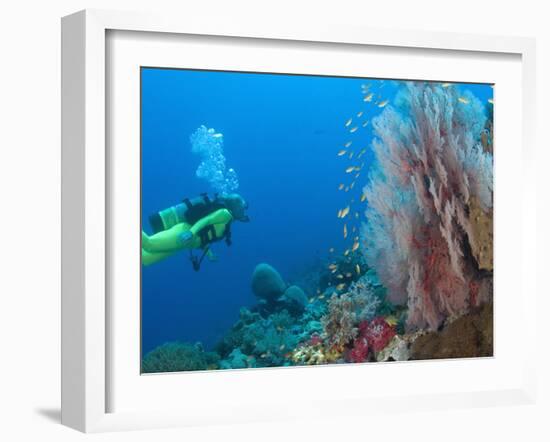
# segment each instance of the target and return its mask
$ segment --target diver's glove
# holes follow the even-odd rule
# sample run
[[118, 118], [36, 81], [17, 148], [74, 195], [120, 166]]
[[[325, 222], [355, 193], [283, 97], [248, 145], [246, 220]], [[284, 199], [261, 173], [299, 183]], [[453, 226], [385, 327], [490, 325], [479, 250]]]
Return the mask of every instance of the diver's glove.
[[182, 232], [178, 237], [178, 239], [181, 245], [184, 245], [193, 239], [193, 233], [190, 231], [184, 231], [186, 232]]

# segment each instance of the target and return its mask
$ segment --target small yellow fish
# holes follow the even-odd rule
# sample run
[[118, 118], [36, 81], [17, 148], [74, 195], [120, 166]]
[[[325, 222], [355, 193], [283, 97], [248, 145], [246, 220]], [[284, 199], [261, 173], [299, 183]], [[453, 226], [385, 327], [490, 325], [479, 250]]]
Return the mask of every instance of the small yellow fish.
[[386, 323], [391, 326], [395, 326], [398, 322], [398, 319], [393, 315], [392, 315], [385, 318]]
[[389, 100], [385, 100], [381, 102], [378, 105], [379, 108], [382, 108], [386, 106], [389, 102]]
[[357, 113], [357, 117], [359, 118], [363, 115], [363, 111], [361, 111]]
[[323, 299], [326, 297], [324, 296], [326, 295], [322, 294], [318, 296], [318, 299]]
[[342, 209], [340, 209], [337, 214], [337, 217], [340, 218], [342, 217]]
[[339, 267], [335, 264], [331, 264], [327, 267], [330, 269], [336, 269]]
[[347, 168], [346, 168], [345, 172], [347, 173], [351, 173], [351, 172], [355, 171], [355, 166], [351, 166]]
[[309, 303], [313, 303], [315, 299], [316, 298], [310, 298], [309, 301]]
[[285, 349], [285, 345], [283, 343], [279, 348], [280, 352], [281, 351]]
[[361, 173], [357, 173], [355, 176], [355, 179], [359, 178], [360, 174]]
[[358, 127], [356, 126], [350, 129], [350, 133], [353, 133], [357, 131], [358, 129]]
[[345, 127], [349, 127], [350, 126], [352, 122], [352, 118], [351, 118], [345, 123]]
[[357, 274], [359, 275], [361, 274], [361, 270], [359, 264], [356, 264], [356, 265], [355, 269]]
[[342, 156], [346, 154], [347, 152], [347, 151], [343, 149], [341, 150], [337, 153], [338, 156]]
[[345, 192], [348, 192], [349, 191], [349, 187], [348, 185], [345, 189]]
[[347, 248], [344, 252], [344, 256], [348, 256], [350, 252], [349, 248], [348, 250]]
[[344, 184], [340, 184], [338, 188], [340, 190], [342, 190], [344, 188]]
[[352, 247], [352, 252], [356, 251], [359, 247], [359, 243], [357, 242], [355, 242]]
[[352, 159], [354, 155], [354, 152], [350, 152], [349, 156], [347, 157], [350, 159]]
[[360, 215], [359, 214], [358, 212], [355, 212], [355, 218], [358, 219]]
[[369, 92], [369, 94], [365, 96], [364, 100], [365, 102], [369, 102], [372, 101], [374, 95], [375, 94], [371, 92], [370, 94]]
[[366, 153], [366, 149], [362, 149], [359, 153], [357, 158], [359, 158]]
[[464, 104], [469, 104], [469, 100], [465, 99], [467, 98], [460, 97], [459, 96], [458, 101]]
[[350, 189], [354, 189], [353, 188], [355, 184], [355, 181], [350, 184]]
[[338, 274], [337, 277], [337, 279], [342, 279], [345, 277], [341, 274]]
[[488, 99], [488, 103], [493, 104], [494, 104], [494, 100], [492, 99]]
[[344, 289], [346, 285], [345, 283], [340, 283], [342, 284], [338, 284], [336, 287], [337, 290], [340, 291]]
[[360, 198], [360, 202], [364, 202], [367, 198], [366, 194], [363, 193]]
[[348, 215], [349, 211], [350, 211], [350, 207], [348, 205], [347, 207], [341, 210], [341, 214], [340, 218], [343, 218]]
[[364, 127], [366, 127], [368, 125], [369, 121], [365, 121], [362, 125]]
[[452, 83], [442, 83], [441, 87], [442, 86], [443, 88], [447, 88], [452, 85], [450, 84]]
[[347, 238], [348, 233], [347, 228], [347, 226], [348, 225], [344, 224], [343, 229], [343, 233], [344, 239]]
[[338, 269], [335, 269], [331, 270], [332, 275], [333, 274], [336, 273]]
[[345, 276], [348, 278], [351, 278], [352, 277], [352, 273], [348, 272], [348, 274], [347, 272]]
[[262, 358], [266, 358], [267, 357], [267, 353], [264, 353], [259, 356]]
[[334, 250], [334, 248], [330, 248], [329, 251], [330, 253], [334, 253], [335, 248]]
[[352, 141], [348, 141], [350, 142], [348, 142], [344, 145], [347, 149], [348, 148], [352, 145]]
[[[353, 226], [352, 228], [352, 232], [356, 232], [356, 226]], [[356, 214], [357, 216], [357, 213]]]

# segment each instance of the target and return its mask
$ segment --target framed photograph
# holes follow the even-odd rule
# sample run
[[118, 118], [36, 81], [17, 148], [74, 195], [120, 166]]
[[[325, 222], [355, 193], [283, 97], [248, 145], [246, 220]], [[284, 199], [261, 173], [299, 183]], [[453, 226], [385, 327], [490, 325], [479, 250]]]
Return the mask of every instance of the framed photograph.
[[85, 11], [63, 18], [62, 305], [62, 422], [85, 432], [343, 415], [533, 402], [534, 398], [535, 324], [526, 307], [534, 303], [534, 194], [533, 157], [534, 43], [531, 39], [345, 28], [334, 26], [296, 28], [185, 19], [103, 11]]

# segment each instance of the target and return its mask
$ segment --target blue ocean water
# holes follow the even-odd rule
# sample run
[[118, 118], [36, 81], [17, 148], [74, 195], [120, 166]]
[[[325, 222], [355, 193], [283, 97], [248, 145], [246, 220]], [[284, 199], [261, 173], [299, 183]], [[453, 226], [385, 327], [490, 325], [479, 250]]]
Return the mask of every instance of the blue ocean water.
[[[227, 166], [236, 170], [240, 185], [238, 191], [249, 203], [250, 223], [233, 222], [231, 248], [223, 242], [214, 243], [213, 250], [220, 259], [213, 263], [205, 260], [199, 272], [193, 270], [186, 250], [142, 270], [142, 348], [143, 354], [168, 341], [201, 342], [208, 350], [222, 337], [238, 318], [240, 308], [256, 303], [250, 285], [253, 268], [262, 261], [271, 264], [288, 280], [329, 255], [331, 247], [340, 253], [350, 244], [342, 235], [342, 224], [335, 214], [350, 203], [353, 211], [360, 207], [359, 196], [367, 178], [372, 156], [369, 146], [372, 140], [372, 125], [362, 126], [383, 110], [372, 102], [364, 102], [361, 85], [368, 84], [375, 95], [373, 101], [393, 100], [400, 86], [397, 81], [349, 78], [142, 68], [142, 222], [144, 231], [150, 234], [149, 215], [205, 192], [214, 192], [207, 182], [195, 176], [201, 158], [191, 152], [190, 136], [201, 124], [222, 133]], [[341, 149], [357, 153], [366, 148], [361, 160], [352, 164], [364, 163], [358, 177], [344, 170], [352, 163], [347, 156], [336, 156]], [[492, 96], [492, 91], [487, 85], [456, 85], [472, 92], [484, 103]], [[347, 192], [339, 189], [339, 185], [349, 186], [355, 179], [355, 186]], [[354, 119], [348, 128], [344, 125], [350, 118]], [[350, 128], [356, 126], [358, 131], [350, 133]], [[350, 140], [352, 144], [347, 150], [344, 146]], [[354, 221], [359, 226], [360, 218]]]

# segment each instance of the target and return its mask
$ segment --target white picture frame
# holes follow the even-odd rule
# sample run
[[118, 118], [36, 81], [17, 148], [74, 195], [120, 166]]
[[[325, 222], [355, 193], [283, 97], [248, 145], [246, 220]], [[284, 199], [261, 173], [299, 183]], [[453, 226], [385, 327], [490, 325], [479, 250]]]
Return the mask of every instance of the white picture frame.
[[[534, 401], [536, 357], [534, 346], [535, 321], [526, 322], [522, 332], [525, 336], [524, 359], [514, 378], [504, 387], [451, 393], [443, 391], [409, 395], [392, 392], [373, 401], [360, 393], [352, 397], [333, 395], [324, 400], [312, 397], [309, 408], [299, 403], [293, 405], [276, 399], [271, 406], [249, 403], [255, 392], [250, 392], [229, 411], [202, 408], [198, 405], [195, 412], [158, 409], [154, 411], [109, 411], [108, 396], [112, 386], [108, 375], [112, 357], [107, 337], [107, 330], [111, 316], [108, 299], [108, 248], [110, 231], [107, 227], [110, 207], [106, 122], [108, 112], [106, 74], [107, 54], [106, 36], [109, 31], [134, 31], [167, 34], [248, 38], [290, 42], [331, 43], [376, 46], [382, 48], [425, 49], [443, 51], [465, 51], [475, 53], [512, 54], [521, 58], [521, 120], [521, 147], [516, 153], [522, 160], [521, 215], [521, 229], [518, 233], [521, 270], [521, 292], [518, 304], [523, 315], [527, 314], [526, 306], [536, 304], [534, 283], [535, 229], [534, 121], [535, 79], [535, 44], [533, 39], [409, 31], [394, 31], [324, 25], [298, 26], [241, 21], [215, 22], [205, 17], [176, 17], [94, 10], [87, 10], [62, 18], [62, 348], [62, 423], [81, 431], [90, 432], [230, 422], [239, 422], [335, 415], [334, 407], [338, 408], [337, 414], [361, 414], [373, 411], [394, 411], [495, 405], [513, 403], [530, 403]], [[231, 382], [242, 383], [254, 375], [259, 383], [265, 381], [256, 369], [253, 374], [241, 373], [231, 374]], [[304, 368], [286, 372], [287, 382], [303, 382]], [[205, 380], [195, 377], [193, 381], [200, 385]], [[185, 399], [192, 404], [195, 392]], [[331, 366], [325, 373], [339, 369]], [[212, 374], [199, 373], [192, 376], [206, 376]], [[396, 406], [395, 396], [401, 398]]]

